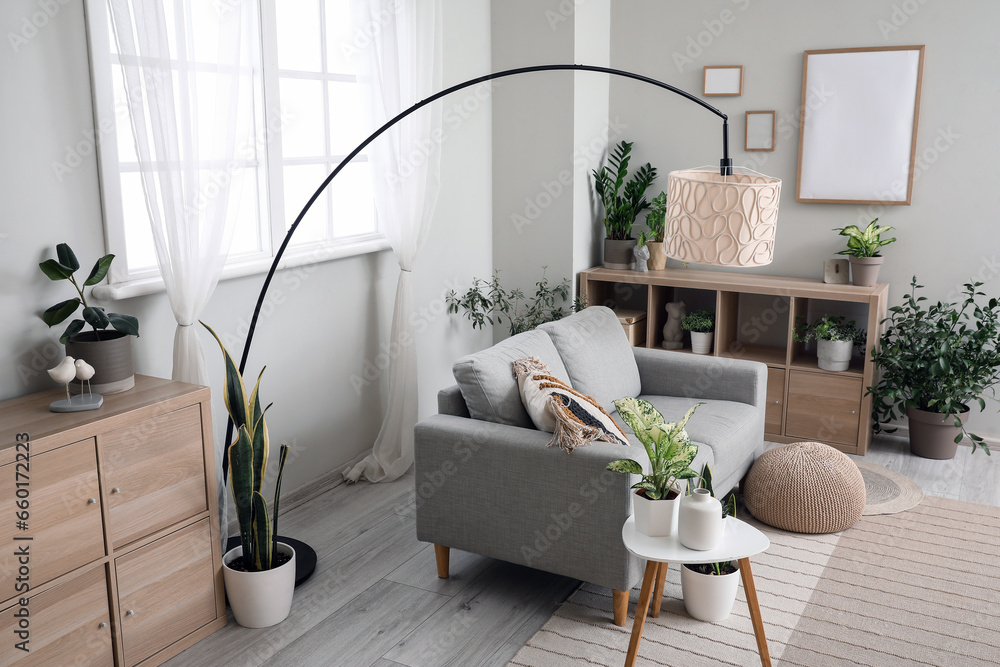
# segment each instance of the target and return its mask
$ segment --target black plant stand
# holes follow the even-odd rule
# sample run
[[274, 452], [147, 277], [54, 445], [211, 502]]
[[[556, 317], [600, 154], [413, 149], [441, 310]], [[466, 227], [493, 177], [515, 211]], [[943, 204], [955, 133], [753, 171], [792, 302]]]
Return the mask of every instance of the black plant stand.
[[[295, 550], [296, 558], [296, 576], [295, 585], [298, 586], [304, 582], [314, 573], [317, 562], [317, 555], [314, 549], [305, 543], [293, 538], [284, 537], [279, 535], [276, 540], [289, 545]], [[227, 553], [232, 549], [241, 545], [241, 540], [239, 536], [235, 536], [228, 539], [226, 549]]]

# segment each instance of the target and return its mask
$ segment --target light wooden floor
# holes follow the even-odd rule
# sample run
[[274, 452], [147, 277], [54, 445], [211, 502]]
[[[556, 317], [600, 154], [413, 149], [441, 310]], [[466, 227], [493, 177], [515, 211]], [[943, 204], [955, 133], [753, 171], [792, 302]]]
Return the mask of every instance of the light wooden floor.
[[[408, 475], [390, 484], [340, 485], [282, 514], [280, 531], [311, 544], [320, 556], [317, 571], [295, 594], [291, 616], [278, 626], [260, 630], [242, 629], [231, 618], [229, 625], [168, 662], [171, 667], [272, 665], [279, 666], [413, 667], [505, 665], [576, 587], [577, 581], [454, 550], [451, 554], [451, 579], [437, 579], [432, 545], [420, 543], [415, 538], [413, 477]], [[865, 460], [894, 469], [919, 483], [927, 493], [971, 502], [1000, 505], [1000, 451], [991, 457], [961, 449], [953, 461], [931, 461], [910, 456], [905, 440], [879, 436]]]

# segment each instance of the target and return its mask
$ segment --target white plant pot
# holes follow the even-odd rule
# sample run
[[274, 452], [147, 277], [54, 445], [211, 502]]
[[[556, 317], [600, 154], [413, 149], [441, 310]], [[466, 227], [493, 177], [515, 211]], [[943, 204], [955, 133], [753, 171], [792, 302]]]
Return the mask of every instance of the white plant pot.
[[223, 560], [223, 570], [226, 593], [235, 618], [239, 625], [251, 628], [261, 628], [273, 626], [283, 621], [289, 614], [295, 587], [295, 550], [285, 543], [278, 542], [278, 552], [288, 554], [292, 557], [288, 562], [276, 568], [261, 572], [243, 572], [230, 569], [228, 563], [242, 555], [242, 545], [228, 551]]
[[817, 344], [818, 367], [823, 370], [840, 372], [848, 370], [852, 355], [854, 344], [852, 341], [833, 341], [818, 339]]
[[737, 570], [730, 574], [720, 575], [706, 575], [693, 571], [685, 565], [681, 565], [681, 580], [683, 600], [688, 614], [698, 620], [709, 622], [720, 622], [729, 617], [736, 599], [740, 575], [737, 563]]
[[633, 505], [636, 528], [641, 533], [654, 537], [670, 536], [677, 533], [678, 518], [681, 496], [679, 495], [672, 499], [651, 500], [642, 495], [635, 493], [633, 497]]
[[691, 331], [692, 349], [695, 354], [711, 354], [713, 336], [714, 332], [703, 333]]
[[694, 490], [693, 494], [684, 496], [680, 504], [679, 513], [678, 536], [682, 545], [693, 550], [705, 551], [713, 549], [721, 543], [724, 531], [724, 520], [722, 514], [722, 507], [720, 501], [713, 497], [707, 489], [700, 488]]

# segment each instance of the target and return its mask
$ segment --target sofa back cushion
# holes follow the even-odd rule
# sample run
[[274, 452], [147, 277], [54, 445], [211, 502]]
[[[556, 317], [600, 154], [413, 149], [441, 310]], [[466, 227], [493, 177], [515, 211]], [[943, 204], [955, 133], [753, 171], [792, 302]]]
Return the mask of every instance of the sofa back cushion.
[[453, 373], [472, 418], [497, 423], [534, 429], [534, 425], [522, 403], [516, 378], [513, 372], [513, 361], [534, 356], [548, 366], [554, 376], [565, 379], [569, 375], [558, 352], [547, 334], [537, 329], [522, 333], [498, 343], [492, 347], [463, 357], [454, 364]]
[[592, 306], [561, 320], [547, 323], [537, 327], [550, 337], [566, 368], [570, 382], [575, 390], [593, 397], [609, 414], [615, 411], [613, 401], [619, 398], [639, 396], [641, 388], [639, 373], [631, 346], [617, 317], [611, 309], [601, 306]]

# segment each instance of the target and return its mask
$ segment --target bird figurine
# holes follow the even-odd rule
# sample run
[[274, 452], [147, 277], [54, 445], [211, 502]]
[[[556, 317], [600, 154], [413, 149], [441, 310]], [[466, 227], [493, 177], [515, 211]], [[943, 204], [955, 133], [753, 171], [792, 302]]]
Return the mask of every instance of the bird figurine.
[[77, 370], [75, 364], [75, 360], [72, 356], [67, 356], [55, 367], [47, 371], [51, 378], [57, 382], [65, 385], [67, 397], [67, 401], [70, 401], [69, 383], [77, 376]]
[[81, 394], [83, 394], [83, 382], [86, 381], [88, 389], [88, 394], [93, 395], [89, 380], [95, 375], [95, 368], [82, 359], [76, 359], [74, 363], [76, 371], [75, 378], [81, 381]]

